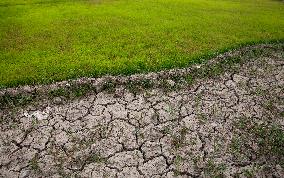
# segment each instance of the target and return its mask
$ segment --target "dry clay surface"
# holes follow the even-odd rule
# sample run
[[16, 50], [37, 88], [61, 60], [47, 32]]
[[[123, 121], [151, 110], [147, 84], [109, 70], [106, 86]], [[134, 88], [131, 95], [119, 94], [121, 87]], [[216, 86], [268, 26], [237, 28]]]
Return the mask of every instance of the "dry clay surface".
[[257, 139], [250, 133], [250, 129], [241, 128], [252, 128], [257, 125], [274, 124], [279, 126], [283, 132], [284, 123], [283, 116], [284, 104], [283, 100], [284, 76], [284, 65], [283, 54], [276, 54], [270, 57], [261, 57], [256, 60], [249, 61], [241, 66], [238, 72], [233, 73], [227, 72], [221, 76], [213, 78], [198, 80], [193, 84], [179, 89], [167, 91], [159, 88], [150, 89], [134, 94], [120, 86], [114, 93], [102, 92], [55, 104], [54, 100], [45, 100], [35, 106], [28, 106], [0, 111], [1, 120], [0, 151], [0, 177], [8, 178], [17, 177], [116, 177], [124, 178], [147, 177], [261, 177], [284, 177], [284, 170], [279, 160], [283, 160], [283, 155], [263, 154]]

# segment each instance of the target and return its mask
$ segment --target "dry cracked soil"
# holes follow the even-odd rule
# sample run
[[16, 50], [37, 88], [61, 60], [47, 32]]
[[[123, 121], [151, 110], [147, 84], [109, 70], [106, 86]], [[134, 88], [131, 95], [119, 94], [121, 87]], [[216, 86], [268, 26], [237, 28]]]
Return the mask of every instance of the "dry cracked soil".
[[17, 177], [21, 178], [30, 177], [117, 177], [121, 178], [150, 177], [156, 178], [161, 177], [277, 177], [284, 177], [283, 139], [284, 122], [283, 118], [284, 104], [284, 59], [283, 50], [273, 52], [269, 57], [260, 57], [243, 63], [236, 72], [226, 72], [220, 76], [197, 80], [191, 85], [167, 91], [160, 88], [153, 88], [137, 93], [133, 93], [121, 86], [112, 93], [104, 91], [86, 95], [77, 99], [54, 102], [54, 100], [44, 100], [35, 105], [4, 109], [0, 111], [1, 120], [0, 151], [0, 177], [7, 178]]

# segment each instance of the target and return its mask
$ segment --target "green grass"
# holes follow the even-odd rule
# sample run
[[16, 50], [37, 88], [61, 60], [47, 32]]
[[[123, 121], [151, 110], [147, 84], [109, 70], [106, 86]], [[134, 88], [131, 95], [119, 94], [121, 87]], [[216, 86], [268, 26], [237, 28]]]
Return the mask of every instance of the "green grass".
[[106, 74], [129, 74], [141, 72], [154, 71], [177, 67], [184, 67], [197, 62], [202, 58], [207, 58], [219, 51], [224, 51], [241, 45], [276, 40], [284, 40], [284, 2], [275, 0], [143, 0], [0, 0], [0, 87], [9, 87], [26, 84], [43, 83], [85, 76], [100, 76]]

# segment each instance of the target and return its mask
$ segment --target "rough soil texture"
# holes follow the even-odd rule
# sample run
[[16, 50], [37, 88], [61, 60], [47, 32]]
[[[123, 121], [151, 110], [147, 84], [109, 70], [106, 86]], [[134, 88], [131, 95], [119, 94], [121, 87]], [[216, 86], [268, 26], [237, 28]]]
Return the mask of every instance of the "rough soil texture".
[[239, 71], [234, 73], [228, 72], [219, 77], [196, 80], [192, 85], [169, 91], [157, 88], [134, 94], [121, 86], [113, 93], [102, 92], [85, 96], [74, 100], [45, 100], [35, 105], [31, 105], [20, 108], [11, 108], [0, 111], [1, 120], [0, 149], [0, 177], [116, 177], [252, 177], [284, 177], [283, 160], [283, 150], [274, 154], [275, 149], [271, 149], [284, 143], [281, 139], [276, 145], [270, 140], [259, 143], [259, 132], [251, 132], [264, 125], [266, 129], [275, 124], [282, 132], [284, 125], [283, 113], [284, 109], [284, 64], [283, 51], [277, 51], [272, 55], [248, 61], [239, 67]]

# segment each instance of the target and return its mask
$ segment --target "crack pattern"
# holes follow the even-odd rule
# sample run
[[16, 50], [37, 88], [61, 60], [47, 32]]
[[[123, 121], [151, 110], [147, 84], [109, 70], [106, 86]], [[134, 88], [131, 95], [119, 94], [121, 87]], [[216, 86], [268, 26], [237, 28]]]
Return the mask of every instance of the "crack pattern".
[[253, 171], [255, 176], [264, 177], [270, 176], [279, 177], [284, 177], [284, 169], [278, 164], [262, 158], [258, 158], [253, 152], [255, 145], [249, 142], [247, 144], [251, 151], [246, 152], [247, 156], [243, 159], [234, 157], [230, 145], [236, 133], [235, 123], [244, 117], [249, 118], [256, 123], [270, 122], [280, 125], [283, 131], [284, 91], [284, 66], [283, 53], [276, 52], [273, 56], [249, 60], [243, 64], [238, 64], [239, 70], [235, 72], [227, 72], [221, 76], [197, 81], [190, 86], [185, 86], [177, 90], [167, 91], [157, 88], [134, 94], [123, 88], [118, 89], [119, 93], [112, 93], [102, 92], [60, 104], [45, 99], [39, 106], [27, 106], [22, 108], [0, 111], [1, 122], [0, 149], [0, 177], [125, 177], [210, 177], [215, 173], [224, 177], [235, 177], [239, 175], [245, 176], [247, 171]]

